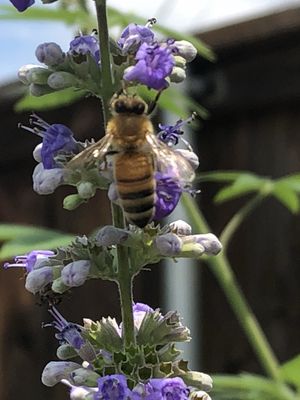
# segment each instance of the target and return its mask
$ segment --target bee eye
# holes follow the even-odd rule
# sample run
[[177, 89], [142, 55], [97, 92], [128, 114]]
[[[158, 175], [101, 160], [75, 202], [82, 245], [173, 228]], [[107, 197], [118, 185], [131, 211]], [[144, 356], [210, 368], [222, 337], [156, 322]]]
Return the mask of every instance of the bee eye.
[[145, 109], [145, 105], [143, 103], [139, 103], [135, 105], [134, 105], [132, 109], [132, 112], [136, 114], [140, 114], [139, 115], [144, 113]]
[[114, 108], [117, 113], [123, 113], [128, 112], [128, 110], [126, 104], [124, 102], [120, 100], [121, 101], [116, 101], [114, 105]]

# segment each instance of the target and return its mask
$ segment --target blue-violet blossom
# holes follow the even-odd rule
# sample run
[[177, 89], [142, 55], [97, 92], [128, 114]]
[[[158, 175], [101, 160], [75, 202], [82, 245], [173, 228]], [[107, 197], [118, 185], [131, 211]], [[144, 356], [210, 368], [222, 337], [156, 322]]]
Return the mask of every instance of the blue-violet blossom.
[[112, 375], [108, 375], [98, 379], [98, 391], [95, 395], [94, 400], [127, 400], [131, 392], [127, 385], [127, 382], [125, 376], [120, 374], [116, 374]]
[[117, 42], [119, 46], [122, 50], [123, 54], [134, 53], [142, 43], [147, 43], [149, 44], [153, 42], [154, 36], [153, 31], [146, 26], [139, 25], [134, 23], [131, 23], [124, 29], [119, 40]]
[[188, 400], [189, 394], [189, 390], [182, 379], [178, 377], [173, 378], [161, 378], [163, 379], [158, 378], [150, 379], [149, 383], [150, 383], [154, 391], [147, 399], [148, 400]]
[[77, 56], [85, 56], [89, 54], [93, 57], [97, 64], [100, 62], [100, 51], [99, 42], [94, 35], [82, 35], [77, 37], [70, 42], [69, 54], [76, 57]]
[[26, 10], [26, 9], [31, 6], [36, 2], [33, 0], [10, 0], [10, 1], [14, 6], [17, 10], [21, 12]]
[[156, 172], [155, 176], [156, 182], [156, 194], [155, 213], [153, 219], [156, 220], [160, 220], [168, 215], [174, 210], [178, 203], [182, 192], [182, 189], [178, 182], [173, 178], [171, 170], [169, 174], [160, 172]]
[[34, 250], [24, 255], [16, 256], [14, 260], [16, 262], [12, 263], [6, 263], [4, 264], [4, 268], [17, 267], [25, 268], [27, 273], [31, 272], [34, 268], [36, 268], [39, 261], [44, 260], [54, 255], [54, 252], [49, 250]]
[[175, 63], [172, 51], [166, 44], [160, 44], [156, 43], [152, 44], [143, 43], [136, 54], [137, 64], [126, 69], [123, 78], [128, 81], [137, 81], [151, 88], [158, 90], [164, 89], [169, 85], [166, 79], [171, 73]]

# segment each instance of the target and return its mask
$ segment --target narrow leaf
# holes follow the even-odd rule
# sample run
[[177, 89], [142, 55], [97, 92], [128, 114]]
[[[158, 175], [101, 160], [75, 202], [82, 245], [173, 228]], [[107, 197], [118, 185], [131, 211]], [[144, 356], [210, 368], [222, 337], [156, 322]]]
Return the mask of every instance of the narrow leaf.
[[274, 183], [274, 187], [273, 194], [279, 201], [293, 213], [297, 213], [299, 210], [299, 200], [298, 196], [292, 188], [291, 188], [289, 183], [281, 181], [279, 181]]
[[212, 182], [232, 182], [239, 178], [242, 174], [243, 175], [248, 173], [244, 171], [227, 171], [217, 170], [219, 171], [215, 171], [205, 172], [197, 174], [197, 177], [198, 181], [203, 182], [207, 181]]
[[277, 180], [278, 184], [280, 182], [288, 184], [290, 188], [296, 191], [296, 192], [300, 192], [300, 174], [298, 173], [295, 174], [286, 176]]
[[296, 385], [300, 390], [300, 372], [299, 374], [300, 368], [300, 355], [297, 355], [297, 356], [283, 364], [281, 367], [281, 375], [286, 382]]

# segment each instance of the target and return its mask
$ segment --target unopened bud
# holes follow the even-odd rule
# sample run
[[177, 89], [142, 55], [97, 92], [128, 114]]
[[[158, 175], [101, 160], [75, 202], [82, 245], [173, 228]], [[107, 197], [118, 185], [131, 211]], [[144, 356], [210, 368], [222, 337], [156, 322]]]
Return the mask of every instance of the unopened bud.
[[71, 194], [73, 195], [68, 195], [68, 196], [64, 198], [63, 204], [63, 208], [67, 210], [73, 210], [77, 208], [80, 204], [84, 203], [84, 199], [83, 199], [77, 194]]
[[47, 85], [41, 85], [33, 83], [31, 83], [29, 87], [30, 94], [33, 96], [38, 97], [42, 96], [46, 94], [52, 93], [53, 91], [54, 90]]
[[213, 381], [211, 377], [207, 374], [196, 371], [188, 371], [182, 377], [185, 383], [189, 386], [200, 388], [205, 391], [207, 391], [211, 390], [213, 385]]
[[88, 389], [83, 387], [79, 387], [73, 386], [70, 393], [70, 400], [93, 400], [95, 397], [96, 390], [92, 388]]
[[59, 45], [53, 42], [48, 42], [50, 43], [44, 43], [39, 45], [36, 50], [35, 54], [38, 60], [39, 61], [44, 64], [48, 66], [54, 66], [63, 63], [65, 57], [64, 53]]
[[183, 82], [186, 78], [186, 73], [185, 69], [184, 69], [180, 67], [175, 67], [177, 66], [173, 67], [170, 77], [171, 82], [178, 83]]
[[71, 377], [74, 384], [78, 385], [91, 386], [97, 386], [97, 381], [100, 377], [100, 375], [93, 371], [89, 369], [83, 368], [78, 368], [71, 373]]
[[78, 354], [71, 345], [67, 344], [63, 344], [59, 346], [56, 352], [57, 357], [61, 360], [67, 360], [78, 356]]
[[47, 68], [43, 67], [37, 67], [35, 68], [31, 68], [27, 73], [27, 79], [29, 83], [33, 83], [41, 85], [46, 85], [47, 83], [48, 78], [51, 73]]
[[51, 387], [55, 385], [61, 381], [62, 379], [66, 379], [69, 380], [71, 372], [81, 367], [78, 363], [77, 363], [69, 361], [52, 361], [47, 364], [42, 373], [42, 375], [41, 379], [43, 384], [49, 387]]
[[70, 263], [66, 265], [63, 269], [61, 273], [62, 282], [66, 285], [70, 287], [77, 287], [82, 285], [86, 280], [88, 276], [91, 264], [89, 260], [79, 260]]
[[172, 233], [168, 233], [157, 237], [155, 240], [155, 245], [157, 249], [162, 256], [171, 257], [175, 257], [180, 253], [182, 246], [182, 242], [180, 238], [176, 235]]
[[20, 81], [24, 84], [29, 85], [30, 83], [28, 80], [28, 79], [27, 75], [30, 70], [30, 69], [35, 68], [39, 68], [39, 66], [38, 65], [30, 64], [26, 64], [28, 65], [23, 65], [18, 71], [18, 77]]
[[53, 193], [56, 188], [63, 183], [64, 175], [64, 170], [59, 168], [48, 169], [44, 169], [42, 163], [39, 163], [35, 168], [33, 172], [33, 188], [35, 192], [42, 195], [49, 194]]
[[197, 54], [197, 50], [193, 44], [185, 40], [180, 40], [182, 41], [175, 41], [174, 44], [176, 47], [178, 51], [178, 55], [182, 56], [188, 62], [190, 62], [195, 59], [195, 58]]
[[55, 279], [52, 284], [51, 288], [53, 292], [61, 294], [69, 290], [69, 286], [66, 286], [63, 282], [61, 277], [60, 277], [56, 279]]
[[179, 67], [184, 69], [186, 66], [186, 59], [178, 55], [175, 55], [174, 58], [175, 62], [175, 66], [178, 67]]
[[210, 396], [204, 391], [200, 390], [201, 391], [196, 391], [191, 393], [190, 395], [190, 399], [193, 400], [212, 400]]
[[62, 71], [52, 73], [48, 78], [47, 84], [53, 89], [58, 90], [68, 88], [74, 86], [76, 86], [77, 81], [76, 77], [72, 74], [68, 72]]
[[191, 235], [192, 231], [192, 229], [190, 225], [184, 221], [182, 220], [178, 220], [169, 224], [170, 229], [176, 234], [182, 236], [187, 235]]
[[129, 234], [129, 232], [124, 230], [124, 229], [117, 228], [113, 226], [105, 226], [99, 230], [96, 235], [96, 240], [98, 245], [103, 246], [110, 246], [124, 243], [128, 238]]
[[210, 255], [217, 255], [222, 249], [222, 245], [218, 239], [215, 235], [211, 233], [206, 233], [208, 234], [203, 234], [193, 235], [187, 236], [182, 239], [184, 243], [184, 247], [189, 244], [194, 245], [192, 244], [197, 244], [203, 247], [205, 254]]
[[43, 267], [32, 271], [27, 275], [25, 284], [25, 288], [32, 293], [35, 294], [45, 287], [46, 285], [52, 281], [53, 277], [53, 272], [52, 267]]
[[80, 182], [77, 186], [78, 195], [83, 199], [87, 200], [95, 195], [96, 189], [92, 183], [90, 182]]

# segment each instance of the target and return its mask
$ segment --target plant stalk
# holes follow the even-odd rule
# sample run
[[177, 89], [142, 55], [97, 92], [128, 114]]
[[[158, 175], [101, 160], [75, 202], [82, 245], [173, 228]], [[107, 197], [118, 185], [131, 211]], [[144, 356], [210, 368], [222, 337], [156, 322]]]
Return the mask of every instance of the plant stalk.
[[[205, 261], [208, 263], [218, 282], [222, 288], [228, 301], [249, 341], [261, 365], [268, 376], [278, 382], [281, 382], [280, 371], [280, 365], [263, 332], [245, 297], [240, 288], [225, 253], [222, 253], [217, 256], [211, 257], [207, 257]], [[196, 201], [187, 195], [183, 195], [182, 200], [184, 207], [194, 226], [198, 232], [206, 233], [211, 231], [204, 217], [198, 207]]]
[[[133, 279], [130, 272], [130, 263], [128, 249], [124, 246], [116, 245], [118, 268], [118, 286], [120, 298], [122, 321], [124, 343], [124, 347], [130, 346], [130, 345], [135, 343], [134, 326], [132, 306], [133, 302], [132, 289], [132, 283]], [[110, 113], [109, 106], [109, 101], [113, 94], [113, 80], [111, 66], [107, 18], [106, 5], [106, 0], [95, 0], [98, 25], [98, 31], [100, 44], [101, 64], [101, 89], [102, 105], [103, 119], [105, 127]], [[121, 208], [112, 202], [112, 218], [114, 227], [123, 228], [125, 227], [123, 212]]]

